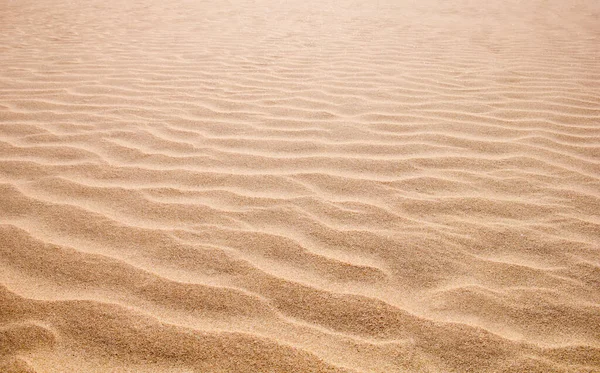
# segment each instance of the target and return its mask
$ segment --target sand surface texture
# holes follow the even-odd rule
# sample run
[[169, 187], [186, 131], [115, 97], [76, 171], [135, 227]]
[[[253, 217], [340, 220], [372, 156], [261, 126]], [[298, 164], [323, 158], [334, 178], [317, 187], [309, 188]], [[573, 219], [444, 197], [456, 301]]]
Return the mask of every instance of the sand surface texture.
[[198, 0], [5, 0], [0, 3], [0, 372], [600, 372], [600, 2], [550, 0], [434, 1]]

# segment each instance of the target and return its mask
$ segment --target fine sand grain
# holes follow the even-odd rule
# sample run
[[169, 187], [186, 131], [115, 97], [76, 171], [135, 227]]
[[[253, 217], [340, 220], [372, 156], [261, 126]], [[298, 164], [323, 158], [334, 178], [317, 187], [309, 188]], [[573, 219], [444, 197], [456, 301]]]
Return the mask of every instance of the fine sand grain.
[[6, 0], [0, 1], [0, 372], [243, 372], [254, 373], [381, 372], [600, 372], [600, 2], [555, 0], [414, 0], [235, 0]]

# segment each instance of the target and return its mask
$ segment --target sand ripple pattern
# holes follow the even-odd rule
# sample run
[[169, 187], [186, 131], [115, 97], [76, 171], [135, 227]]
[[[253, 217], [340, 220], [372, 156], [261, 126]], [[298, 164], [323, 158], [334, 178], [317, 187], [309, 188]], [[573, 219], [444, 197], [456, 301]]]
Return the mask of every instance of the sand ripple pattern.
[[600, 372], [600, 3], [596, 1], [407, 1], [301, 1], [13, 0], [0, 3], [0, 372]]

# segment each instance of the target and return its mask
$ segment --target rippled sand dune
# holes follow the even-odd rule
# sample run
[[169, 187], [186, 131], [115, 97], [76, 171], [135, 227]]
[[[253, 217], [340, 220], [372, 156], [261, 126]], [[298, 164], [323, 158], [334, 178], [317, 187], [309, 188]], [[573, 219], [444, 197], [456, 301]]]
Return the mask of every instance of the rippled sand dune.
[[280, 1], [130, 0], [13, 0], [0, 3], [0, 372], [600, 372], [600, 5], [598, 1], [491, 0]]

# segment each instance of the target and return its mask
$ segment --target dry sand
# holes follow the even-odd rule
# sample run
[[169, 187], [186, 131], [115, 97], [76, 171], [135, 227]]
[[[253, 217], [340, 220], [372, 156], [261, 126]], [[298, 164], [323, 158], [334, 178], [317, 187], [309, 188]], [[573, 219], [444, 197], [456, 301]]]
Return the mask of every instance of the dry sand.
[[600, 372], [600, 1], [529, 0], [383, 1], [25, 0], [3, 0], [0, 9], [0, 372]]

